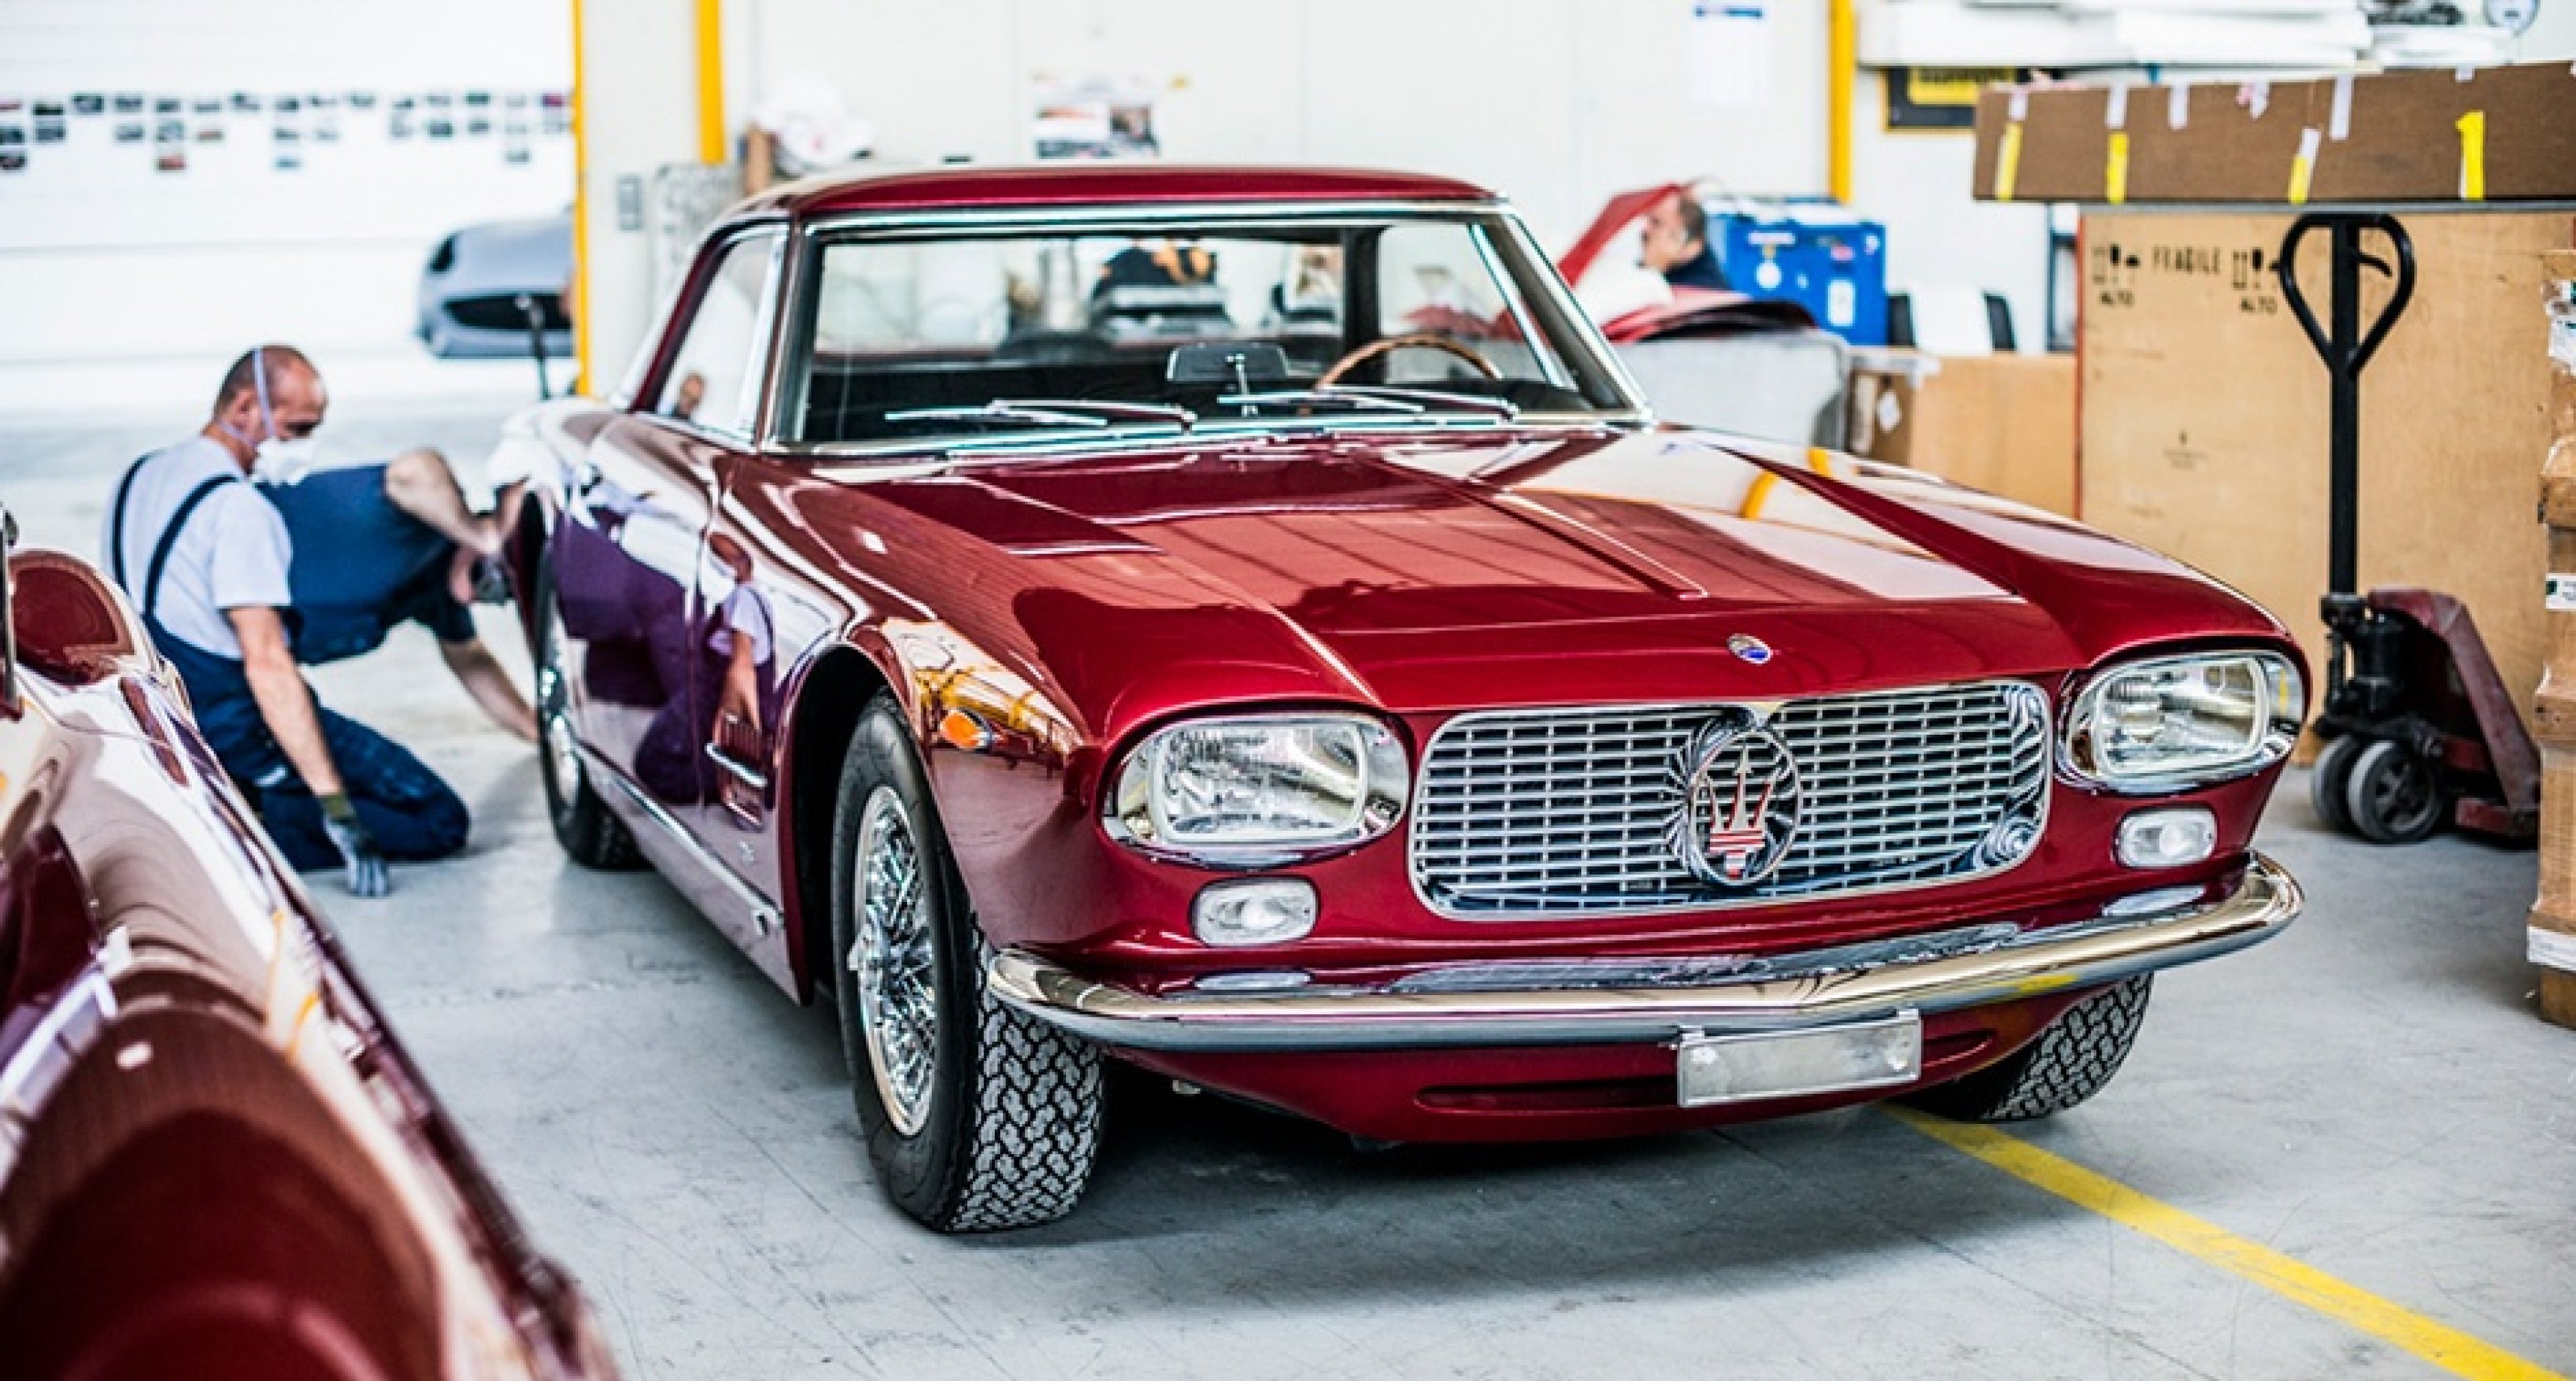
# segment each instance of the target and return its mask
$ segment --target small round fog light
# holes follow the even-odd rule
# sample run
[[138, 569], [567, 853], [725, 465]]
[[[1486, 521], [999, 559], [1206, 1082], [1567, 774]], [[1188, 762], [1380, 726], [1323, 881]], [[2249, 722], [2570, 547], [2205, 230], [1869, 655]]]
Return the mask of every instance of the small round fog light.
[[1319, 908], [1315, 888], [1303, 878], [1284, 877], [1231, 880], [1211, 884], [1199, 893], [1192, 906], [1193, 931], [1200, 941], [1211, 946], [1235, 947], [1283, 942], [1305, 937], [1314, 928]]
[[2214, 814], [2206, 808], [2186, 807], [2140, 811], [2125, 818], [2118, 828], [2116, 854], [2122, 865], [2142, 869], [2170, 868], [2203, 861], [2213, 854], [2217, 836]]

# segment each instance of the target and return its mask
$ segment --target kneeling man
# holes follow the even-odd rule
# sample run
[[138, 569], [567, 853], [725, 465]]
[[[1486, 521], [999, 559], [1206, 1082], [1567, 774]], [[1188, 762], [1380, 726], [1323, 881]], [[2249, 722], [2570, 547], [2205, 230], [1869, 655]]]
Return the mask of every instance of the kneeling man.
[[[209, 423], [196, 437], [139, 459], [124, 475], [110, 504], [102, 548], [106, 564], [187, 686], [199, 727], [290, 863], [305, 870], [339, 865], [355, 895], [380, 896], [391, 888], [387, 862], [439, 859], [463, 849], [470, 821], [463, 803], [435, 773], [403, 747], [316, 702], [297, 661], [327, 661], [373, 647], [393, 623], [416, 618], [431, 627], [451, 668], [493, 717], [524, 737], [533, 735], [533, 716], [474, 634], [456, 597], [478, 549], [456, 552], [444, 539], [412, 531], [425, 518], [445, 516], [441, 496], [423, 493], [425, 461], [321, 476], [275, 490], [251, 481], [264, 456], [276, 463], [308, 443], [328, 404], [318, 373], [290, 347], [266, 346], [244, 355], [227, 373]], [[379, 514], [360, 489], [419, 513], [396, 522]], [[300, 541], [275, 495], [306, 520]], [[442, 463], [434, 476], [453, 492]]]

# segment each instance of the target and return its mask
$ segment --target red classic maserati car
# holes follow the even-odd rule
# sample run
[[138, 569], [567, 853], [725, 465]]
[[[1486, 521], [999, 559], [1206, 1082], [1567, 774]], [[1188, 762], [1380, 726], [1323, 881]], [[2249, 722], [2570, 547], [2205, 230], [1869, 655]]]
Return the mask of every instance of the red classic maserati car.
[[2265, 612], [2172, 562], [2033, 511], [1847, 457], [1659, 426], [1505, 203], [1461, 182], [1363, 171], [1092, 165], [935, 171], [802, 183], [746, 203], [722, 221], [616, 399], [555, 404], [520, 422], [551, 454], [516, 548], [539, 674], [554, 829], [582, 863], [654, 862], [789, 993], [837, 1003], [860, 1121], [882, 1184], [904, 1209], [943, 1231], [1028, 1225], [1070, 1210], [1095, 1159], [1104, 1055], [1381, 1141], [1571, 1138], [1677, 1129], [1903, 1094], [1963, 1118], [2031, 1117], [2074, 1105], [2108, 1080], [2140, 1026], [2151, 971], [2263, 940], [2296, 916], [2297, 886], [2247, 843], [2305, 707], [2297, 649]]
[[6, 561], [0, 633], [0, 1376], [27, 1381], [223, 1381], [571, 1381], [615, 1375], [571, 1281], [533, 1250], [358, 984], [333, 939], [193, 728], [178, 680], [153, 653], [123, 600], [90, 568], [63, 554], [29, 550]]

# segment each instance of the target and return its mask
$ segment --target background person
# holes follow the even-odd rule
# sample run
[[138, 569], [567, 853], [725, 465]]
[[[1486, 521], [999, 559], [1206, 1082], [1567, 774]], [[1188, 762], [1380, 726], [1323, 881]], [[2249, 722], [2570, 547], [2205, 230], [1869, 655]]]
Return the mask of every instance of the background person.
[[1707, 238], [1707, 218], [1704, 208], [1684, 189], [1677, 188], [1648, 209], [1643, 219], [1640, 259], [1643, 266], [1660, 274], [1671, 287], [1724, 291], [1731, 287]]
[[352, 894], [378, 897], [391, 889], [387, 861], [426, 860], [454, 854], [464, 846], [470, 820], [461, 799], [416, 757], [368, 728], [320, 706], [303, 677], [294, 652], [293, 544], [285, 517], [249, 476], [262, 464], [288, 470], [302, 457], [328, 406], [319, 374], [291, 347], [269, 346], [248, 352], [227, 371], [209, 421], [197, 436], [142, 457], [125, 471], [109, 507], [101, 547], [106, 566], [137, 608], [156, 647], [181, 675], [201, 731], [293, 867], [308, 870], [339, 864]]
[[431, 633], [451, 673], [497, 726], [533, 744], [537, 729], [532, 709], [477, 633], [469, 605], [479, 597], [495, 601], [506, 595], [496, 560], [450, 535], [497, 550], [497, 529], [489, 518], [471, 513], [443, 456], [424, 447], [403, 454], [386, 464], [317, 470], [291, 483], [260, 486], [287, 522], [294, 557], [289, 577], [296, 619], [292, 647], [302, 665], [319, 665], [374, 651], [396, 625], [417, 621]]

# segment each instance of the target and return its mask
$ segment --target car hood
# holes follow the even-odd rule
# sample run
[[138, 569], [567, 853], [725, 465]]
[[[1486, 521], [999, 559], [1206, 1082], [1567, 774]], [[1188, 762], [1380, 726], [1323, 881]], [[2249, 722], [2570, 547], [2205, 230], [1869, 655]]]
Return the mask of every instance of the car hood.
[[[1120, 619], [1189, 620], [1197, 631], [1169, 654], [1221, 658], [1231, 638], [1301, 648], [1315, 675], [1282, 696], [1351, 695], [1398, 709], [1786, 695], [2068, 670], [2123, 642], [2170, 635], [2278, 634], [2266, 616], [2176, 565], [2046, 515], [1843, 456], [1673, 429], [1649, 432], [1523, 431], [1261, 437], [1226, 445], [968, 463], [878, 492], [1024, 560], [1117, 577], [1079, 599], [1020, 601], [1024, 631], [1048, 665], [1098, 668], [1104, 636], [1150, 647], [1157, 639]], [[1098, 673], [1129, 685], [1162, 669], [1125, 664]]]

